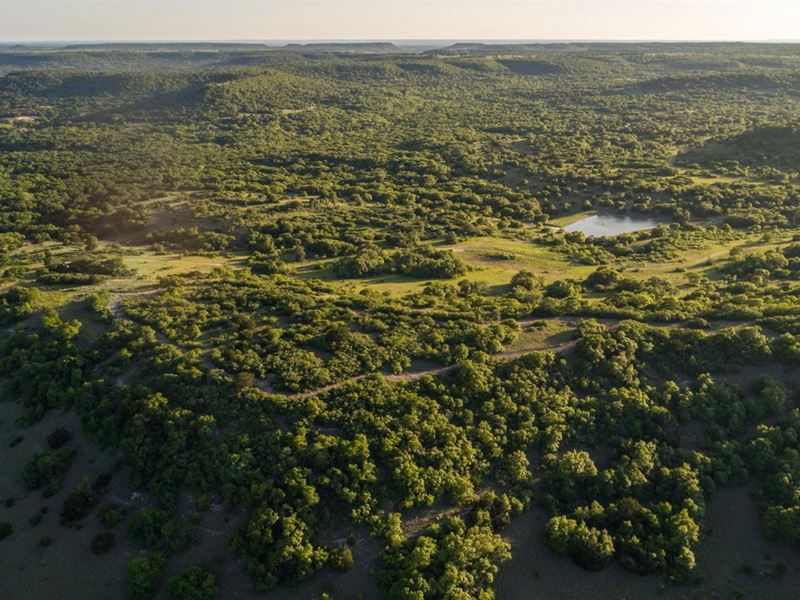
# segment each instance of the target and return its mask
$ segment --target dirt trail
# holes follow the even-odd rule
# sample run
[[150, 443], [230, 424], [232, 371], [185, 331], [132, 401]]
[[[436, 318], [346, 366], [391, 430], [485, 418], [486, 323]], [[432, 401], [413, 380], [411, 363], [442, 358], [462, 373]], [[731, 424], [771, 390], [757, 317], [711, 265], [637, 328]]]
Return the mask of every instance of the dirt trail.
[[[299, 399], [315, 396], [355, 383], [378, 373], [367, 373], [355, 376], [321, 387], [301, 392], [291, 393], [274, 389], [268, 380], [256, 379], [255, 383], [258, 388], [268, 393]], [[455, 369], [459, 365], [449, 365], [396, 374], [382, 374], [385, 380], [391, 382], [410, 382], [428, 376], [442, 375]], [[110, 312], [117, 320], [130, 320], [125, 314], [123, 302], [126, 297], [149, 296], [162, 292], [161, 287], [155, 289], [131, 292], [119, 292], [112, 295], [109, 305]], [[513, 352], [500, 352], [492, 357], [497, 360], [511, 360], [535, 351], [533, 350], [522, 350]], [[569, 343], [542, 351], [566, 353], [575, 347], [575, 340]], [[218, 368], [207, 355], [201, 355], [200, 360], [207, 369], [214, 369]], [[543, 320], [531, 318], [518, 320], [521, 326], [534, 321]], [[171, 343], [160, 331], [157, 335], [160, 342], [165, 343]], [[610, 329], [615, 325], [609, 325]]]
[[678, 158], [683, 154], [688, 151], [690, 147], [689, 144], [680, 144], [675, 146], [675, 152], [667, 158], [667, 162], [670, 167], [675, 167]]
[[[262, 390], [292, 398], [306, 398], [322, 394], [357, 382], [376, 374], [380, 374], [385, 381], [407, 383], [428, 376], [434, 376], [446, 374], [456, 369], [458, 365], [454, 364], [445, 366], [396, 374], [366, 373], [315, 389], [296, 393], [288, 393], [274, 390], [269, 383], [258, 379], [257, 386]], [[511, 352], [501, 352], [491, 356], [495, 361], [509, 361], [534, 352], [547, 352], [566, 353], [574, 349], [577, 341], [572, 341], [561, 346], [540, 350], [523, 350]], [[612, 329], [617, 325], [613, 325], [608, 328]]]
[[[255, 380], [256, 387], [268, 393], [295, 399], [303, 399], [323, 394], [363, 380], [373, 375], [381, 375], [386, 382], [406, 383], [417, 380], [427, 376], [434, 376], [446, 374], [456, 369], [459, 365], [447, 365], [395, 374], [384, 374], [377, 372], [365, 373], [314, 389], [301, 392], [287, 392], [275, 389], [268, 380], [259, 378]], [[527, 349], [515, 351], [502, 351], [492, 356], [495, 361], [510, 361], [535, 352], [553, 352], [563, 354], [571, 352], [576, 347], [577, 339], [557, 346], [538, 350], [534, 349]], [[122, 302], [125, 297], [153, 295], [163, 290], [157, 289], [134, 292], [121, 292], [113, 295], [110, 304], [110, 310], [116, 319], [126, 319]], [[609, 331], [615, 329], [621, 322], [608, 319], [598, 318], [597, 321], [605, 325]], [[220, 368], [204, 353], [200, 358], [203, 365], [210, 370]], [[547, 318], [541, 318], [530, 317], [516, 320], [521, 327], [537, 321], [547, 320]], [[672, 323], [649, 323], [648, 326], [667, 328], [676, 326]], [[173, 343], [162, 334], [158, 333], [158, 339], [163, 343]]]
[[122, 305], [125, 298], [130, 297], [155, 295], [163, 290], [160, 288], [155, 288], [155, 289], [130, 292], [119, 292], [112, 294], [109, 304], [109, 310], [114, 317], [119, 320], [126, 320], [127, 318], [124, 313], [124, 309]]
[[[291, 393], [276, 390], [267, 382], [263, 380], [257, 380], [257, 386], [267, 392], [293, 398], [306, 398], [322, 394], [362, 380], [379, 373], [366, 373], [308, 391]], [[428, 376], [442, 375], [451, 372], [459, 366], [456, 364], [396, 374], [381, 374], [385, 381], [407, 383]], [[535, 352], [552, 352], [562, 354], [566, 354], [574, 350], [578, 340], [574, 340], [557, 346], [540, 349], [529, 349], [514, 351], [502, 351], [491, 356], [496, 361], [510, 361]], [[620, 321], [612, 321], [608, 319], [596, 319], [607, 327], [610, 332], [619, 326]], [[671, 328], [677, 325], [673, 323], [649, 323], [648, 326], [658, 328]], [[517, 321], [521, 325], [544, 319], [521, 319]], [[724, 326], [733, 323], [719, 322]], [[765, 335], [769, 336], [771, 332], [765, 331]]]

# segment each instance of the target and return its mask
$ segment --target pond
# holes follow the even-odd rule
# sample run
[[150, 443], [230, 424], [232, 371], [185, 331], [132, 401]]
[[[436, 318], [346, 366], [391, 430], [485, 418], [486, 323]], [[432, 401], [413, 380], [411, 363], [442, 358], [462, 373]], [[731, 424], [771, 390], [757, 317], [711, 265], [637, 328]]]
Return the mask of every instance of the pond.
[[590, 237], [611, 236], [629, 232], [655, 228], [661, 223], [654, 219], [644, 216], [636, 216], [607, 214], [605, 215], [593, 215], [583, 218], [564, 227], [565, 231], [572, 232], [579, 231]]

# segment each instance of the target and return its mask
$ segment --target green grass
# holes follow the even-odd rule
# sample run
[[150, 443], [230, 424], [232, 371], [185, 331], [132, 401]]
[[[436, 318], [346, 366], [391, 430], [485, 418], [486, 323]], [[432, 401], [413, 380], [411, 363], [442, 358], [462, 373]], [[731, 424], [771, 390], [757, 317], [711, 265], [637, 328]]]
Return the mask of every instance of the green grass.
[[[102, 291], [113, 293], [134, 291], [154, 287], [160, 277], [185, 274], [193, 272], [208, 273], [218, 267], [237, 269], [244, 265], [244, 255], [201, 255], [170, 253], [156, 253], [138, 248], [101, 243], [100, 247], [103, 251], [120, 256], [127, 267], [135, 271], [133, 275], [106, 279], [96, 284], [90, 285], [36, 286], [41, 293], [41, 299], [36, 308], [40, 309], [65, 307], [71, 303], [80, 302], [90, 295]], [[42, 267], [41, 262], [30, 260], [29, 254], [34, 251], [39, 251], [46, 247], [55, 255], [82, 250], [79, 246], [48, 244], [49, 245], [23, 247], [14, 252], [11, 266], [24, 265], [26, 269], [36, 269]], [[20, 281], [8, 280], [0, 284], [0, 291], [14, 285], [20, 285]]]
[[[521, 270], [530, 271], [542, 277], [546, 283], [567, 278], [581, 280], [595, 270], [596, 266], [575, 264], [555, 249], [529, 241], [496, 237], [481, 237], [466, 240], [457, 244], [438, 246], [443, 249], [452, 251], [467, 263], [471, 270], [462, 277], [454, 278], [451, 282], [463, 279], [484, 284], [491, 294], [506, 293], [512, 277]], [[155, 253], [144, 249], [121, 246], [120, 253], [126, 265], [137, 272], [131, 277], [113, 278], [91, 286], [72, 286], [43, 288], [48, 306], [54, 307], [78, 300], [98, 291], [128, 292], [154, 286], [160, 277], [196, 272], [207, 273], [218, 267], [237, 269], [244, 266], [244, 255], [208, 255], [173, 253]], [[717, 243], [711, 242], [701, 249], [686, 250], [674, 260], [660, 263], [637, 264], [621, 261], [617, 264], [629, 276], [639, 278], [662, 277], [679, 286], [686, 283], [687, 273], [694, 272], [711, 277], [718, 276], [716, 263], [728, 256], [732, 248], [740, 247], [746, 251], [764, 251], [790, 243], [790, 236], [782, 236], [770, 242], [762, 242], [760, 233], [747, 238]], [[321, 279], [352, 290], [367, 288], [396, 295], [404, 295], [420, 291], [430, 280], [392, 274], [356, 279], [340, 280], [329, 267], [330, 259], [304, 261], [294, 272], [297, 277], [308, 279]], [[25, 263], [25, 256], [33, 247], [14, 252], [14, 262]], [[55, 255], [76, 248], [58, 245], [50, 248]], [[556, 221], [581, 218], [592, 213], [579, 213], [560, 218]], [[112, 247], [104, 247], [108, 251], [113, 251]]]
[[[367, 288], [381, 292], [387, 292], [394, 295], [405, 295], [419, 291], [432, 280], [423, 280], [401, 275], [390, 274], [370, 278], [338, 280], [344, 287], [356, 290]], [[336, 280], [331, 275], [332, 281]]]
[[553, 218], [548, 221], [548, 224], [559, 227], [564, 227], [578, 221], [593, 215], [597, 214], [597, 211], [581, 211], [583, 212], [573, 213]]
[[689, 178], [697, 185], [711, 185], [725, 183], [742, 183], [755, 185], [757, 182], [748, 180], [741, 177], [717, 175], [718, 176], [698, 176], [690, 175]]
[[[507, 285], [515, 274], [521, 270], [528, 270], [543, 277], [546, 282], [566, 278], [583, 278], [595, 269], [591, 266], [570, 264], [564, 255], [550, 248], [529, 242], [495, 237], [483, 237], [471, 239], [453, 246], [444, 247], [454, 251], [474, 269], [466, 277], [472, 280], [485, 282], [489, 285]], [[491, 256], [496, 253], [506, 253], [515, 257], [510, 259], [496, 259]]]
[[[490, 293], [505, 293], [513, 276], [520, 271], [527, 270], [541, 276], [546, 283], [567, 278], [582, 280], [595, 270], [596, 266], [575, 264], [557, 250], [531, 242], [497, 237], [482, 237], [466, 240], [454, 245], [440, 246], [441, 249], [453, 251], [470, 266], [471, 270], [465, 275], [450, 281], [464, 279], [484, 284]], [[715, 267], [708, 265], [707, 261], [727, 257], [733, 247], [743, 245], [749, 249], [755, 237], [750, 240], [737, 240], [721, 243], [710, 243], [701, 249], [687, 250], [674, 260], [660, 263], [637, 264], [621, 261], [618, 265], [630, 276], [638, 278], [663, 277], [678, 285], [686, 283], [686, 273], [675, 271], [679, 266], [689, 272], [694, 271], [704, 274]], [[298, 277], [321, 279], [355, 290], [367, 288], [396, 295], [402, 295], [419, 291], [432, 280], [427, 280], [392, 274], [357, 279], [339, 280], [331, 270], [324, 267], [328, 261], [315, 261], [304, 265], [297, 272]], [[756, 245], [751, 247], [767, 249], [768, 245]], [[494, 258], [499, 254], [507, 255], [511, 258]], [[315, 265], [324, 266], [316, 270]]]
[[[527, 270], [541, 276], [546, 283], [567, 278], [582, 280], [597, 268], [597, 266], [573, 264], [566, 256], [551, 248], [530, 242], [496, 237], [480, 237], [440, 248], [452, 250], [470, 266], [471, 270], [464, 276], [455, 279], [465, 279], [485, 284], [491, 293], [505, 293], [512, 278], [520, 270]], [[792, 240], [787, 234], [769, 242], [761, 242], [761, 234], [754, 234], [746, 238], [721, 242], [708, 241], [702, 248], [684, 250], [673, 260], [656, 263], [634, 263], [622, 260], [616, 263], [627, 275], [639, 279], [658, 277], [666, 279], [677, 286], [687, 283], [687, 274], [692, 272], [711, 277], [718, 277], [717, 265], [729, 256], [731, 249], [738, 247], [747, 252], [762, 252], [785, 245]], [[366, 287], [395, 294], [405, 294], [420, 290], [428, 281], [393, 275], [386, 275], [377, 277], [346, 281], [346, 285], [358, 289]], [[510, 259], [492, 258], [498, 253], [513, 255]], [[325, 278], [336, 279], [332, 274], [321, 271]]]
[[503, 351], [508, 353], [543, 351], [557, 348], [569, 343], [575, 336], [575, 326], [563, 319], [544, 319], [537, 321], [537, 325], [526, 323], [522, 325], [519, 337], [513, 342], [505, 347]]
[[227, 257], [220, 255], [210, 256], [172, 253], [156, 254], [147, 252], [136, 255], [124, 256], [123, 260], [127, 266], [136, 270], [138, 276], [148, 281], [154, 281], [159, 277], [196, 271], [207, 273], [218, 267], [236, 268], [242, 265], [244, 256]]
[[[546, 282], [569, 277], [584, 278], [596, 267], [570, 264], [564, 256], [553, 250], [530, 242], [496, 237], [483, 237], [471, 239], [451, 246], [439, 246], [444, 250], [452, 250], [472, 268], [465, 275], [449, 281], [467, 280], [481, 283], [487, 286], [489, 293], [505, 293], [513, 276], [521, 270], [528, 270], [542, 276]], [[403, 295], [418, 291], [433, 280], [427, 280], [392, 274], [387, 274], [368, 278], [341, 280], [341, 285], [354, 289], [367, 288], [396, 295]], [[328, 270], [312, 270], [306, 265], [298, 275], [305, 278], [315, 278], [336, 281], [335, 275]], [[505, 259], [492, 258], [497, 253], [513, 255], [513, 258]]]

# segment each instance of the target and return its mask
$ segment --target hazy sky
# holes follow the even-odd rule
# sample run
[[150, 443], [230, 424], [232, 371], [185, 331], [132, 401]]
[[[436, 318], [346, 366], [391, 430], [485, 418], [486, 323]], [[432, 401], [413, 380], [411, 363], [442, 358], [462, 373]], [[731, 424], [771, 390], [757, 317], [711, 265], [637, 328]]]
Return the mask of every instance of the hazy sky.
[[164, 0], [0, 0], [0, 41], [141, 40], [440, 39], [540, 39], [775, 40], [800, 39], [800, 0]]

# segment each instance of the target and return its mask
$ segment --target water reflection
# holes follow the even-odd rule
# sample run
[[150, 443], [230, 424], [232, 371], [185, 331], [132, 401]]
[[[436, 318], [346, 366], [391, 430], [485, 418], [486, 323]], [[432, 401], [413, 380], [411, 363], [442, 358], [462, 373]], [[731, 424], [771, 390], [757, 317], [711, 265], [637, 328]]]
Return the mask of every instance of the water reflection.
[[629, 232], [655, 228], [660, 223], [654, 219], [644, 216], [635, 216], [606, 214], [608, 215], [592, 215], [579, 220], [564, 227], [564, 231], [573, 232], [578, 231], [592, 237], [611, 236]]

